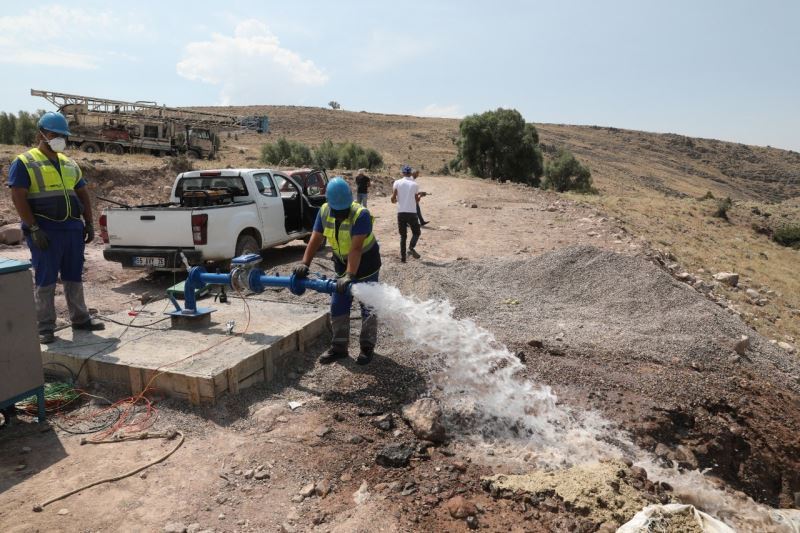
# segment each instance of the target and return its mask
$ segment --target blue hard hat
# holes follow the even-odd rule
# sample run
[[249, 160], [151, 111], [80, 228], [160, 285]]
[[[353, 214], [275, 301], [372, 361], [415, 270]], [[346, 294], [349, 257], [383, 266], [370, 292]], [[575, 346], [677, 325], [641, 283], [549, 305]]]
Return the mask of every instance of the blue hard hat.
[[409, 174], [412, 172], [412, 168], [408, 165], [403, 165], [401, 169], [401, 173], [404, 174]]
[[344, 179], [340, 176], [336, 176], [328, 182], [326, 193], [326, 199], [331, 208], [335, 210], [342, 210], [350, 207], [353, 201], [352, 193], [350, 187]]
[[38, 128], [44, 130], [66, 136], [72, 135], [69, 130], [67, 119], [61, 113], [49, 111], [42, 115], [38, 122]]

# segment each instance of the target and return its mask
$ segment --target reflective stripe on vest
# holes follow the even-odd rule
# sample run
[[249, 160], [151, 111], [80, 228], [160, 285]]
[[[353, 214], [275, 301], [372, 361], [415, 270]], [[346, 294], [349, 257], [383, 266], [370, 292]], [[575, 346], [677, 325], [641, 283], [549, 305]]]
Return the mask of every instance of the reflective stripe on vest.
[[50, 220], [61, 222], [70, 219], [80, 219], [82, 207], [75, 190], [75, 186], [81, 178], [81, 172], [79, 168], [73, 161], [62, 154], [58, 154], [60, 172], [49, 158], [36, 147], [18, 156], [19, 161], [26, 167], [30, 180], [27, 198], [34, 215]]
[[[336, 219], [331, 214], [331, 209], [327, 203], [320, 208], [320, 216], [323, 227], [323, 234], [327, 239], [334, 253], [342, 262], [346, 264], [351, 245], [351, 229], [358, 217], [365, 208], [358, 203], [352, 202], [350, 209], [350, 215], [339, 224], [338, 239], [336, 229]], [[368, 251], [375, 245], [376, 240], [372, 232], [365, 238], [362, 249], [362, 254]]]

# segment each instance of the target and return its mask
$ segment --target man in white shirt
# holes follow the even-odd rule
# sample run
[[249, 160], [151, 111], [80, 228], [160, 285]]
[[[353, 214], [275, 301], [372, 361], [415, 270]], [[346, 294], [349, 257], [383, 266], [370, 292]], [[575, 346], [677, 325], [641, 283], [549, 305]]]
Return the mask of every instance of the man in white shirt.
[[420, 255], [416, 252], [415, 248], [421, 233], [417, 209], [420, 196], [417, 183], [411, 176], [411, 166], [405, 165], [401, 169], [403, 177], [394, 181], [391, 202], [398, 204], [398, 228], [400, 235], [401, 262], [406, 263], [406, 250], [407, 228], [411, 227], [412, 235], [408, 251], [412, 257], [419, 259]]

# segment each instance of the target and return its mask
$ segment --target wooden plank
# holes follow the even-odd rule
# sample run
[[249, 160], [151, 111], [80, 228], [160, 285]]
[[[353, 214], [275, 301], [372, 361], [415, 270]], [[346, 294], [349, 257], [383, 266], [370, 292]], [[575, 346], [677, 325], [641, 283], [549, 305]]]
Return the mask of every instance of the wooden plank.
[[227, 389], [230, 394], [239, 394], [239, 382], [237, 369], [235, 367], [229, 369], [226, 371], [227, 385]]
[[214, 380], [211, 378], [196, 378], [197, 380], [198, 387], [201, 403], [207, 403], [212, 404], [216, 403], [217, 396], [215, 391]]
[[187, 377], [188, 384], [189, 396], [189, 401], [194, 405], [200, 405], [201, 403], [200, 389], [199, 386], [198, 379], [194, 377]]
[[129, 379], [131, 394], [134, 395], [141, 393], [143, 389], [144, 385], [141, 369], [133, 367], [129, 367], [128, 371], [129, 373]]
[[264, 374], [262, 370], [260, 370], [245, 378], [239, 381], [238, 387], [241, 390], [245, 389], [257, 383], [260, 383], [264, 381]]

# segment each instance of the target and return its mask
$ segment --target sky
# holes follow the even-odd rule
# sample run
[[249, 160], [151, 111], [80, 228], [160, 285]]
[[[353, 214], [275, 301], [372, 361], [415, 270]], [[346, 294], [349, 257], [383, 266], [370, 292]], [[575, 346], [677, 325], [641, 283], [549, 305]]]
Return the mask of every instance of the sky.
[[598, 125], [712, 138], [800, 151], [800, 2], [793, 0], [742, 1], [738, 0], [674, 0], [416, 1], [393, 2], [361, 1], [139, 1], [122, 3], [102, 1], [39, 2], [3, 0], [0, 15], [0, 111], [53, 109], [47, 101], [29, 94], [36, 89], [130, 101], [147, 100], [170, 106], [251, 104], [322, 106], [335, 99], [345, 110], [447, 117], [459, 117], [501, 107], [518, 109], [529, 122]]

